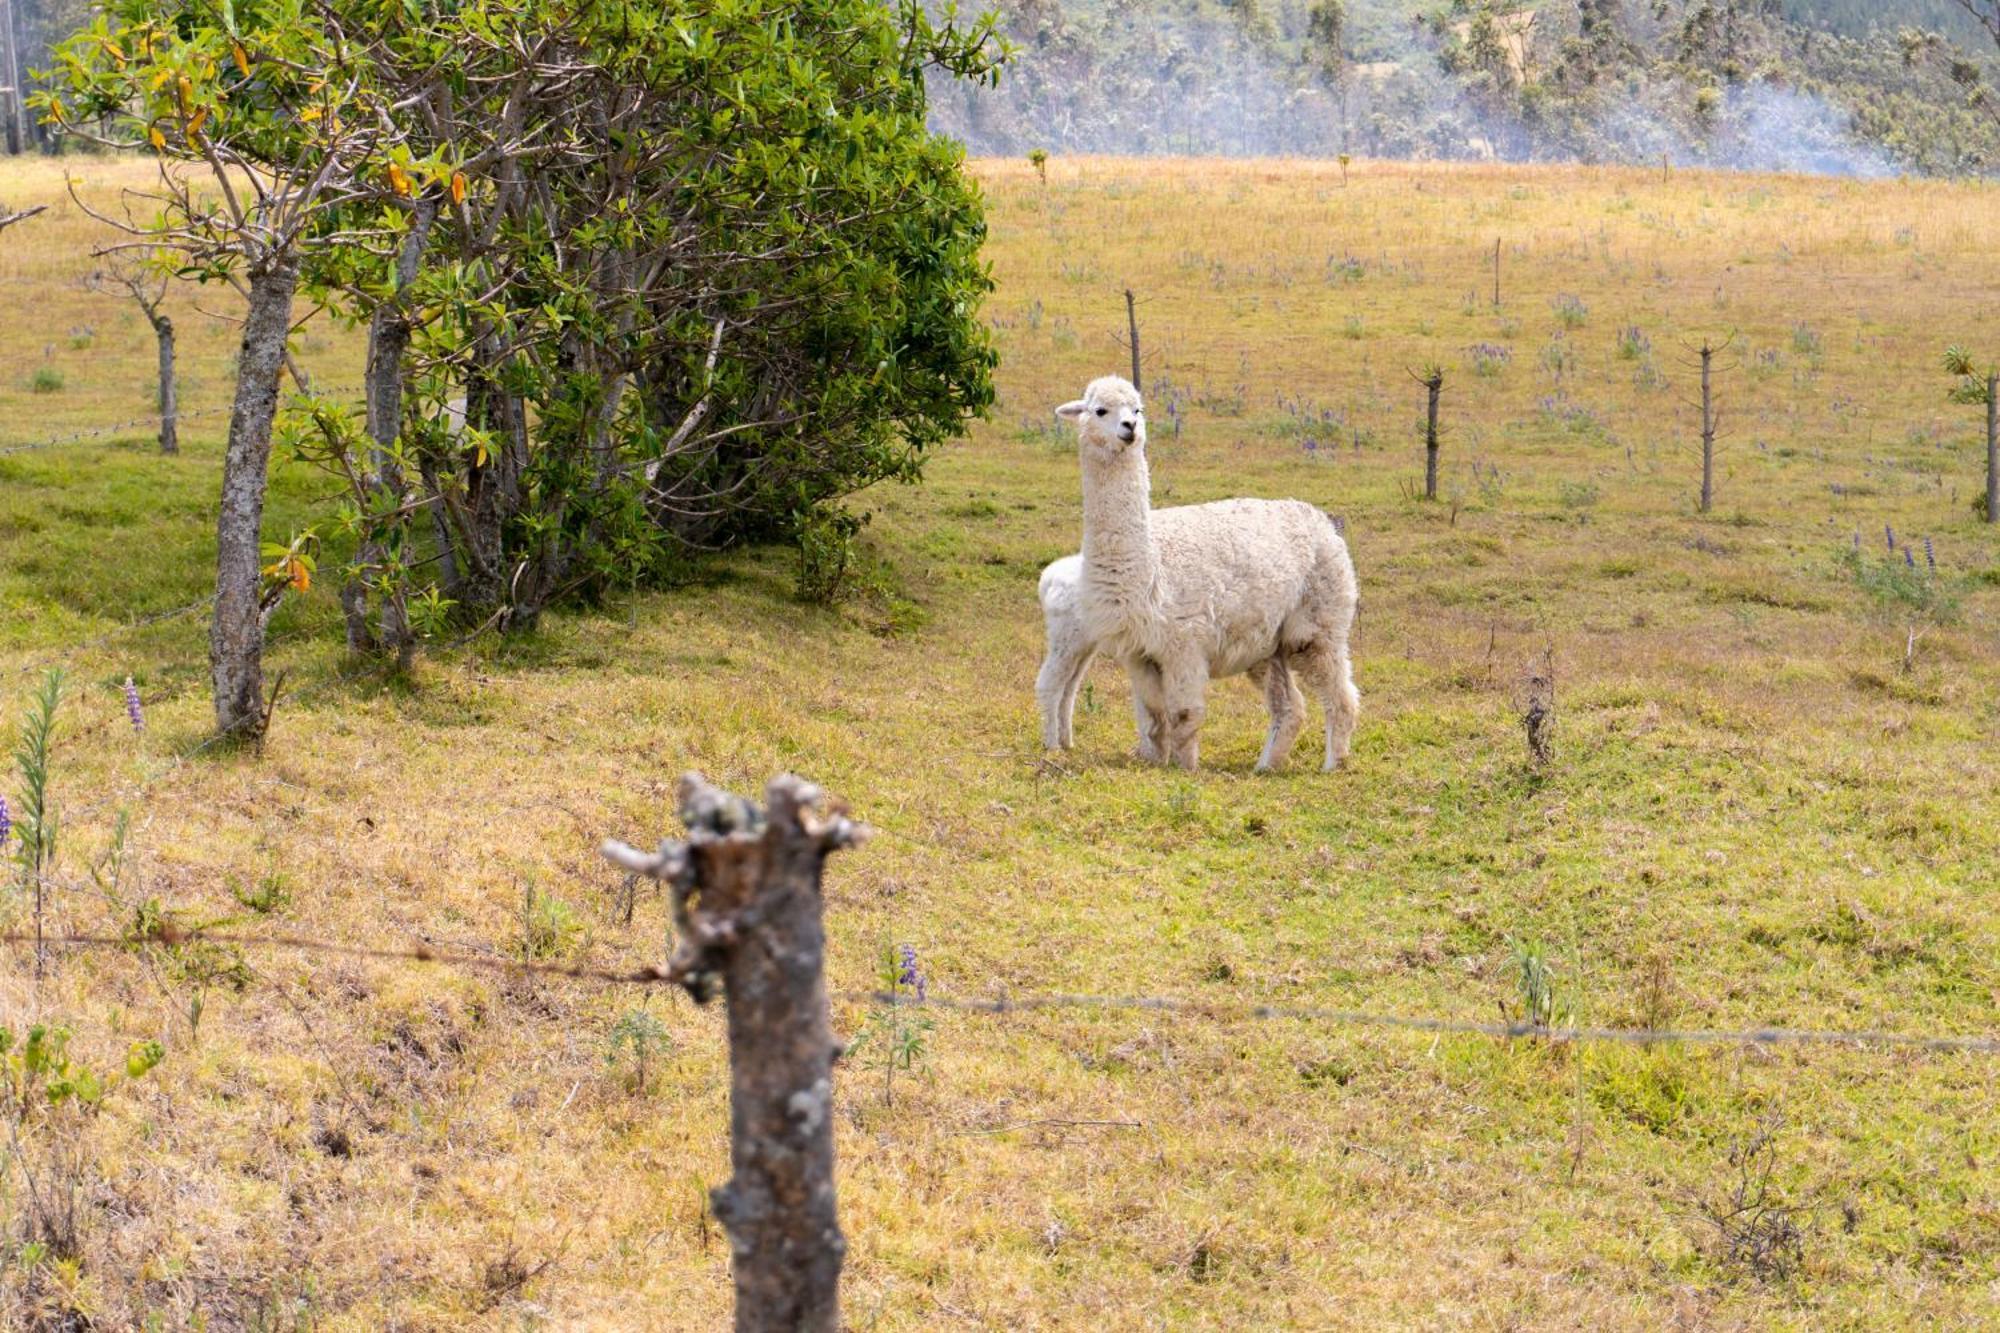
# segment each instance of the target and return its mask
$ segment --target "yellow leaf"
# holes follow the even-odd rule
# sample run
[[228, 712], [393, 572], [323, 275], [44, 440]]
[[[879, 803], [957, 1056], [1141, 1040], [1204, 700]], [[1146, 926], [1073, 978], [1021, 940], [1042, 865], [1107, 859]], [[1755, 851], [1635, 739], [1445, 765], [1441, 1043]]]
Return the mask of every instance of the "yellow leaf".
[[388, 167], [388, 178], [394, 192], [401, 196], [408, 196], [411, 188], [410, 178], [398, 163], [391, 162]]
[[312, 122], [318, 120], [322, 114], [320, 108], [316, 107], [311, 107], [301, 112], [300, 117], [301, 121], [308, 122]]
[[462, 173], [454, 173], [450, 182], [450, 192], [454, 203], [462, 204], [466, 198], [467, 190], [466, 179]]
[[192, 92], [191, 81], [183, 74], [178, 78], [176, 88], [177, 98], [181, 114], [184, 118], [189, 114]]
[[197, 108], [186, 129], [186, 137], [190, 147], [198, 147], [197, 137], [202, 127], [209, 115], [209, 107]]
[[165, 151], [167, 145], [165, 137], [161, 130], [156, 125], [148, 128], [148, 136], [149, 140], [156, 151]]
[[232, 47], [232, 54], [236, 65], [245, 79], [250, 78], [251, 72], [247, 53], [241, 43], [234, 43]]
[[303, 594], [309, 590], [311, 581], [310, 572], [305, 562], [293, 558], [290, 562], [290, 584], [295, 591]]

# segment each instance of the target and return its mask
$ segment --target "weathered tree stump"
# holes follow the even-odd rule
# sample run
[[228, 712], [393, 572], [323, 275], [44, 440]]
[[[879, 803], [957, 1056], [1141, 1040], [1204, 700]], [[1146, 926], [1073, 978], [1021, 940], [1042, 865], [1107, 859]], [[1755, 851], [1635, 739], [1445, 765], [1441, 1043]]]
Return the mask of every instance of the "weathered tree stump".
[[866, 833], [835, 806], [819, 815], [820, 789], [792, 775], [776, 777], [766, 786], [766, 808], [713, 787], [698, 773], [683, 776], [677, 794], [688, 837], [647, 853], [607, 840], [603, 855], [626, 870], [660, 879], [670, 887], [678, 941], [667, 974], [700, 1004], [712, 997], [718, 981], [726, 1001], [731, 1069], [732, 1180], [711, 1193], [711, 1205], [731, 1240], [738, 1333], [838, 1330], [838, 1280], [846, 1246], [836, 1216], [831, 1123], [833, 1043], [825, 988], [821, 877], [826, 853], [855, 844]]

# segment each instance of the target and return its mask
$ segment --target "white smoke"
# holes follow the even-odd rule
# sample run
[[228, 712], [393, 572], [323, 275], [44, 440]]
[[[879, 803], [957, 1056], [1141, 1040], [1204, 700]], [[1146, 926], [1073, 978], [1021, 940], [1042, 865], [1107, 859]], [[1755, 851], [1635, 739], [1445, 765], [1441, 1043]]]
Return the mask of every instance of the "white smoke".
[[1899, 166], [1886, 152], [1856, 134], [1849, 113], [1821, 96], [1774, 83], [1729, 85], [1709, 93], [1670, 77], [1596, 92], [1596, 111], [1531, 129], [1508, 109], [1512, 97], [1442, 73], [1435, 52], [1405, 35], [1393, 60], [1350, 67], [1344, 104], [1304, 68], [1250, 42], [1228, 19], [1163, 13], [1111, 43], [1105, 30], [1081, 22], [1046, 24], [1027, 40], [996, 89], [933, 81], [930, 123], [977, 154], [1014, 156], [1038, 148], [1060, 153], [1331, 157], [1347, 150], [1358, 156], [1433, 160], [1614, 161], [1865, 177], [1894, 176]]

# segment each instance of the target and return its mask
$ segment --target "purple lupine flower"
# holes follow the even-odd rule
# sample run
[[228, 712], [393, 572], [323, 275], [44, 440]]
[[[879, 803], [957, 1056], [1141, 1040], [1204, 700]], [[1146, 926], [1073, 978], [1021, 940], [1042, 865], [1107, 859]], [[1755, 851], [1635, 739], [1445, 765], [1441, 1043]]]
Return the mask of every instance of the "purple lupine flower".
[[134, 731], [144, 731], [144, 720], [139, 693], [131, 676], [128, 675], [124, 683], [124, 694], [126, 709]]
[[6, 798], [0, 794], [0, 846], [4, 846], [11, 836], [11, 813]]
[[1896, 543], [1892, 527], [1885, 523], [1885, 538], [1889, 550], [1893, 551], [1896, 547]]
[[911, 987], [920, 1003], [925, 999], [927, 988], [926, 981], [918, 966], [917, 954], [913, 946], [905, 944], [899, 947], [900, 965], [897, 980], [898, 984]]
[[1912, 569], [1916, 568], [1912, 551], [1907, 546], [1902, 549], [1906, 559], [1906, 566]]
[[1927, 565], [1930, 572], [1935, 573], [1937, 566], [1931, 537], [1925, 536], [1924, 543]]
[[1862, 538], [1858, 527], [1853, 534], [1853, 546], [1855, 551], [1859, 554], [1862, 544]]

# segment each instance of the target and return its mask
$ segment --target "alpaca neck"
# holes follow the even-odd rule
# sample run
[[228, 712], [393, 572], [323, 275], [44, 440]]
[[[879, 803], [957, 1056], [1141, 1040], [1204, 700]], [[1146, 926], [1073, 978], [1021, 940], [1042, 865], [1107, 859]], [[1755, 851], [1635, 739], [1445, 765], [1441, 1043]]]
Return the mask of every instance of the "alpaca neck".
[[1085, 585], [1101, 598], [1114, 598], [1126, 604], [1150, 599], [1158, 577], [1158, 558], [1150, 534], [1149, 474], [1143, 452], [1134, 448], [1115, 460], [1085, 459], [1083, 465], [1083, 553]]

